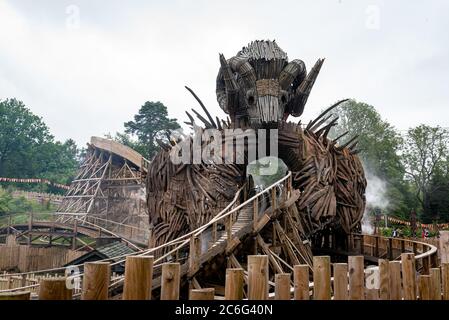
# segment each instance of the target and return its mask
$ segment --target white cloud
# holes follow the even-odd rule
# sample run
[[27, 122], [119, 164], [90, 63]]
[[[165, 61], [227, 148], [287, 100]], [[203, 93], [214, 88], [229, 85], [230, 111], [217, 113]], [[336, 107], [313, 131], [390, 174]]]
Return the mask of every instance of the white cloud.
[[[448, 26], [447, 11], [448, 5], [440, 1], [432, 1], [417, 5], [404, 1], [392, 3], [381, 1], [292, 1], [273, 6], [273, 2], [214, 1], [155, 3], [144, 1], [130, 1], [125, 5], [119, 1], [81, 1], [61, 2], [24, 0], [20, 2], [0, 0], [0, 98], [15, 96], [22, 100], [36, 113], [42, 116], [58, 139], [75, 138], [80, 145], [86, 143], [90, 136], [122, 130], [123, 122], [130, 120], [145, 100], [159, 100], [168, 106], [170, 115], [184, 121], [184, 111], [198, 105], [184, 88], [184, 84], [191, 86], [215, 114], [223, 116], [215, 100], [215, 80], [218, 69], [218, 53], [223, 52], [228, 58], [253, 39], [275, 39], [288, 54], [290, 59], [302, 58], [310, 68], [317, 58], [323, 57], [327, 59], [307, 105], [303, 118], [307, 121], [322, 108], [342, 98], [349, 97], [371, 103], [392, 123], [402, 129], [424, 121], [449, 127], [448, 93], [443, 86], [449, 73], [447, 60], [448, 44], [443, 39]], [[80, 10], [80, 28], [73, 30], [66, 28], [67, 4], [77, 5]], [[366, 29], [367, 5], [378, 5], [380, 17], [378, 30]], [[438, 113], [424, 115], [424, 110], [434, 110]]]

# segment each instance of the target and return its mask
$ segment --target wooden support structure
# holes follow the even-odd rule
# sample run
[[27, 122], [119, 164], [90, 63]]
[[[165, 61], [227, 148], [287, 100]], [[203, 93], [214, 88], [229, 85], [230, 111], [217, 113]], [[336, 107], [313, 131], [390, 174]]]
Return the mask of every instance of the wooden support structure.
[[401, 256], [402, 273], [403, 287], [403, 296], [405, 300], [416, 300], [416, 277], [415, 273], [416, 271], [414, 254], [410, 253], [402, 253]]
[[278, 300], [290, 300], [290, 288], [291, 288], [290, 284], [291, 274], [289, 273], [281, 273], [275, 275], [275, 299]]
[[201, 289], [191, 289], [189, 293], [189, 300], [214, 300], [215, 290], [214, 288], [203, 288]]
[[110, 270], [111, 270], [109, 262], [89, 262], [84, 264], [83, 288], [81, 298], [83, 300], [108, 300], [108, 289], [110, 281]]
[[178, 300], [179, 298], [180, 282], [180, 278], [181, 268], [179, 263], [166, 263], [162, 265], [161, 288], [161, 295], [160, 300]]
[[189, 260], [189, 275], [190, 277], [194, 275], [199, 269], [199, 265], [201, 253], [201, 237], [192, 235], [190, 239]]
[[16, 291], [14, 292], [0, 293], [0, 301], [5, 300], [30, 300], [30, 291]]
[[348, 259], [349, 281], [349, 300], [364, 300], [364, 294], [365, 296], [364, 287], [364, 256], [349, 256]]
[[331, 300], [331, 281], [330, 260], [330, 256], [313, 256], [313, 269], [314, 289], [313, 293], [314, 300]]
[[442, 298], [441, 274], [441, 272], [440, 268], [433, 268], [430, 270], [431, 284], [430, 286], [431, 290], [431, 300], [441, 300]]
[[268, 283], [269, 277], [268, 256], [264, 255], [249, 255], [247, 259], [248, 259], [248, 300], [264, 300], [268, 299], [269, 288]]
[[71, 300], [73, 293], [73, 289], [67, 287], [67, 279], [64, 277], [60, 277], [58, 278], [44, 278], [40, 280], [39, 292], [38, 296], [39, 300]]
[[378, 263], [379, 267], [379, 281], [380, 279], [379, 288], [379, 296], [380, 300], [390, 300], [390, 272], [389, 261], [384, 259], [379, 259]]
[[443, 292], [443, 300], [449, 300], [449, 263], [442, 263], [441, 266], [441, 273]]
[[226, 269], [225, 292], [225, 300], [242, 300], [243, 298], [244, 273], [244, 268], [228, 268]]
[[334, 300], [348, 300], [348, 264], [346, 263], [334, 263], [333, 266], [333, 273], [334, 279], [333, 283], [334, 293]]
[[293, 272], [294, 288], [294, 299], [297, 300], [309, 300], [310, 298], [309, 283], [309, 266], [307, 265], [295, 265], [294, 268]]
[[440, 246], [439, 251], [440, 249], [440, 254], [441, 264], [448, 263], [449, 263], [449, 231], [440, 231], [440, 241], [439, 239]]
[[390, 289], [389, 296], [390, 300], [401, 300], [402, 298], [401, 272], [401, 263], [398, 261], [390, 261], [389, 264], [389, 285]]
[[420, 300], [430, 300], [431, 298], [431, 287], [430, 289], [431, 283], [431, 277], [428, 275], [419, 275], [418, 279], [418, 283], [419, 293]]
[[126, 258], [125, 269], [125, 280], [123, 292], [123, 300], [150, 300], [151, 298], [152, 277], [153, 273], [153, 268], [154, 256], [129, 256]]

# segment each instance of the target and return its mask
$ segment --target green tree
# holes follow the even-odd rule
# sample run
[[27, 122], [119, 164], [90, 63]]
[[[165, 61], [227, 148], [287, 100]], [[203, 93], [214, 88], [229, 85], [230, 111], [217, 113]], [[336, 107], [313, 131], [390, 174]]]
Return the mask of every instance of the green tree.
[[334, 138], [338, 137], [348, 131], [347, 135], [339, 139], [339, 143], [342, 144], [356, 136], [358, 143], [356, 148], [364, 164], [365, 169], [368, 173], [376, 176], [386, 183], [386, 195], [389, 201], [389, 208], [396, 213], [404, 215], [410, 210], [406, 207], [410, 198], [410, 186], [404, 182], [404, 169], [398, 152], [403, 141], [400, 135], [393, 126], [383, 119], [373, 106], [365, 103], [354, 100], [350, 100], [337, 107], [333, 112], [339, 117], [338, 125], [333, 128], [330, 133], [330, 137]]
[[15, 99], [8, 99], [0, 101], [0, 176], [25, 177], [28, 171], [32, 170], [32, 159], [29, 157], [34, 154], [37, 145], [42, 145], [51, 142], [53, 138], [50, 134], [48, 128], [40, 118], [29, 111], [22, 102]]
[[171, 119], [168, 117], [167, 108], [160, 102], [151, 102], [147, 101], [140, 109], [138, 113], [134, 117], [134, 121], [125, 122], [125, 133], [137, 136], [137, 144], [142, 147], [145, 151], [142, 150], [142, 154], [149, 159], [155, 156], [155, 155], [159, 149], [159, 145], [157, 143], [157, 139], [164, 139], [164, 131], [169, 130], [174, 130], [180, 128], [180, 127], [176, 119]]
[[[0, 100], [0, 176], [4, 177], [21, 178], [44, 178], [54, 182], [66, 184], [71, 181], [78, 167], [79, 151], [73, 140], [68, 140], [63, 143], [55, 141], [48, 128], [40, 117], [33, 114], [22, 102], [15, 99]], [[36, 188], [36, 185], [25, 186], [26, 189]], [[45, 191], [52, 187], [44, 185]], [[61, 190], [54, 189], [50, 191], [56, 192]]]
[[444, 178], [443, 169], [448, 160], [449, 142], [449, 132], [438, 126], [432, 127], [425, 125], [422, 125], [408, 130], [405, 142], [402, 149], [402, 158], [406, 171], [407, 177], [414, 183], [416, 191], [416, 198], [420, 205], [422, 210], [422, 217], [427, 221], [432, 219], [432, 213], [430, 207], [430, 197], [440, 183], [442, 177]]

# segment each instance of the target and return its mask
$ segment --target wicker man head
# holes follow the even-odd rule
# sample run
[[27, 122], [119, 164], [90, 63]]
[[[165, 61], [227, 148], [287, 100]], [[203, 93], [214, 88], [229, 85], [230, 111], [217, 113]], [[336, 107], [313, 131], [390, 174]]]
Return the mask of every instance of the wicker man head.
[[235, 126], [248, 126], [255, 127], [284, 120], [290, 115], [297, 117], [302, 114], [308, 97], [324, 59], [319, 59], [308, 75], [304, 62], [297, 59], [289, 62], [287, 55], [274, 41], [254, 41], [230, 59], [226, 60], [224, 56], [220, 53], [220, 60], [221, 66], [217, 77], [216, 92], [219, 105], [230, 117]]

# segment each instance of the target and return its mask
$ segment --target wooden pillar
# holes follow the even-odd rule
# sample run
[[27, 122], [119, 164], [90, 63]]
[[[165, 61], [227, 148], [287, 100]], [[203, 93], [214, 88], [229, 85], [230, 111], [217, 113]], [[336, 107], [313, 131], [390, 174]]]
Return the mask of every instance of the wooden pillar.
[[264, 255], [248, 255], [248, 300], [267, 300], [269, 291], [268, 283], [269, 277], [268, 256]]
[[162, 265], [161, 288], [161, 295], [160, 300], [179, 300], [180, 284], [180, 272], [181, 268], [179, 263], [166, 263]]
[[379, 236], [376, 236], [375, 239], [375, 250], [374, 255], [375, 257], [379, 257]]
[[30, 292], [28, 291], [15, 291], [17, 292], [0, 293], [0, 301], [5, 300], [30, 300]]
[[253, 230], [254, 232], [257, 228], [258, 219], [259, 207], [259, 198], [257, 197], [253, 202]]
[[290, 282], [291, 277], [290, 273], [281, 273], [275, 275], [275, 299], [278, 300], [290, 300], [290, 287], [291, 289]]
[[333, 270], [334, 280], [333, 284], [334, 292], [334, 300], [348, 300], [348, 264], [346, 263], [334, 263], [333, 266]]
[[125, 274], [123, 296], [123, 300], [150, 300], [151, 298], [152, 277], [153, 273], [153, 268], [154, 256], [126, 256], [125, 270]]
[[73, 234], [74, 232], [72, 239], [72, 250], [75, 250], [76, 249], [77, 241], [78, 225], [78, 220], [75, 220], [74, 223], [74, 227]]
[[382, 300], [390, 300], [390, 280], [389, 261], [384, 259], [379, 259], [378, 263], [379, 267], [379, 276], [380, 280], [379, 289], [379, 298]]
[[243, 298], [244, 273], [244, 268], [229, 268], [226, 269], [225, 292], [225, 300], [242, 300]]
[[189, 295], [189, 300], [214, 300], [215, 290], [214, 288], [204, 288], [202, 289], [191, 289]]
[[110, 262], [89, 262], [84, 264], [83, 288], [81, 298], [83, 300], [108, 300], [108, 289], [110, 281]]
[[32, 240], [32, 236], [33, 220], [33, 212], [30, 212], [29, 214], [28, 229], [28, 233], [27, 244], [30, 245], [31, 245]]
[[440, 231], [440, 238], [439, 242], [440, 246], [440, 252], [441, 264], [448, 263], [449, 263], [449, 231]]
[[404, 293], [404, 300], [416, 300], [416, 276], [415, 259], [414, 254], [410, 253], [402, 253], [401, 256], [403, 289]]
[[360, 254], [363, 255], [365, 254], [365, 237], [362, 233], [361, 238], [361, 247]]
[[331, 283], [330, 260], [330, 256], [313, 256], [313, 269], [314, 291], [313, 289], [314, 295], [314, 300], [331, 300], [331, 288], [330, 283]]
[[440, 268], [433, 268], [430, 270], [431, 282], [431, 300], [441, 300], [442, 296], [441, 294], [442, 292], [441, 279], [441, 275]]
[[307, 265], [296, 265], [295, 264], [293, 273], [294, 283], [294, 299], [297, 300], [309, 300], [310, 298], [309, 283], [309, 266]]
[[428, 275], [419, 275], [418, 279], [419, 289], [419, 294], [420, 300], [430, 300], [431, 298], [431, 292], [430, 287], [431, 277]]
[[388, 258], [391, 262], [394, 258], [393, 245], [393, 240], [392, 238], [388, 238]]
[[38, 296], [39, 300], [72, 300], [73, 289], [67, 288], [66, 277], [61, 277], [59, 278], [44, 278], [40, 280], [39, 292]]
[[364, 300], [364, 256], [348, 256], [349, 282], [349, 300]]
[[443, 300], [449, 300], [449, 263], [442, 263], [441, 266], [441, 273], [443, 292]]
[[401, 278], [401, 263], [398, 261], [390, 261], [389, 264], [389, 274], [390, 300], [400, 300], [402, 299]]
[[189, 258], [189, 276], [193, 276], [199, 269], [201, 250], [201, 238], [197, 236], [192, 235], [190, 239]]

